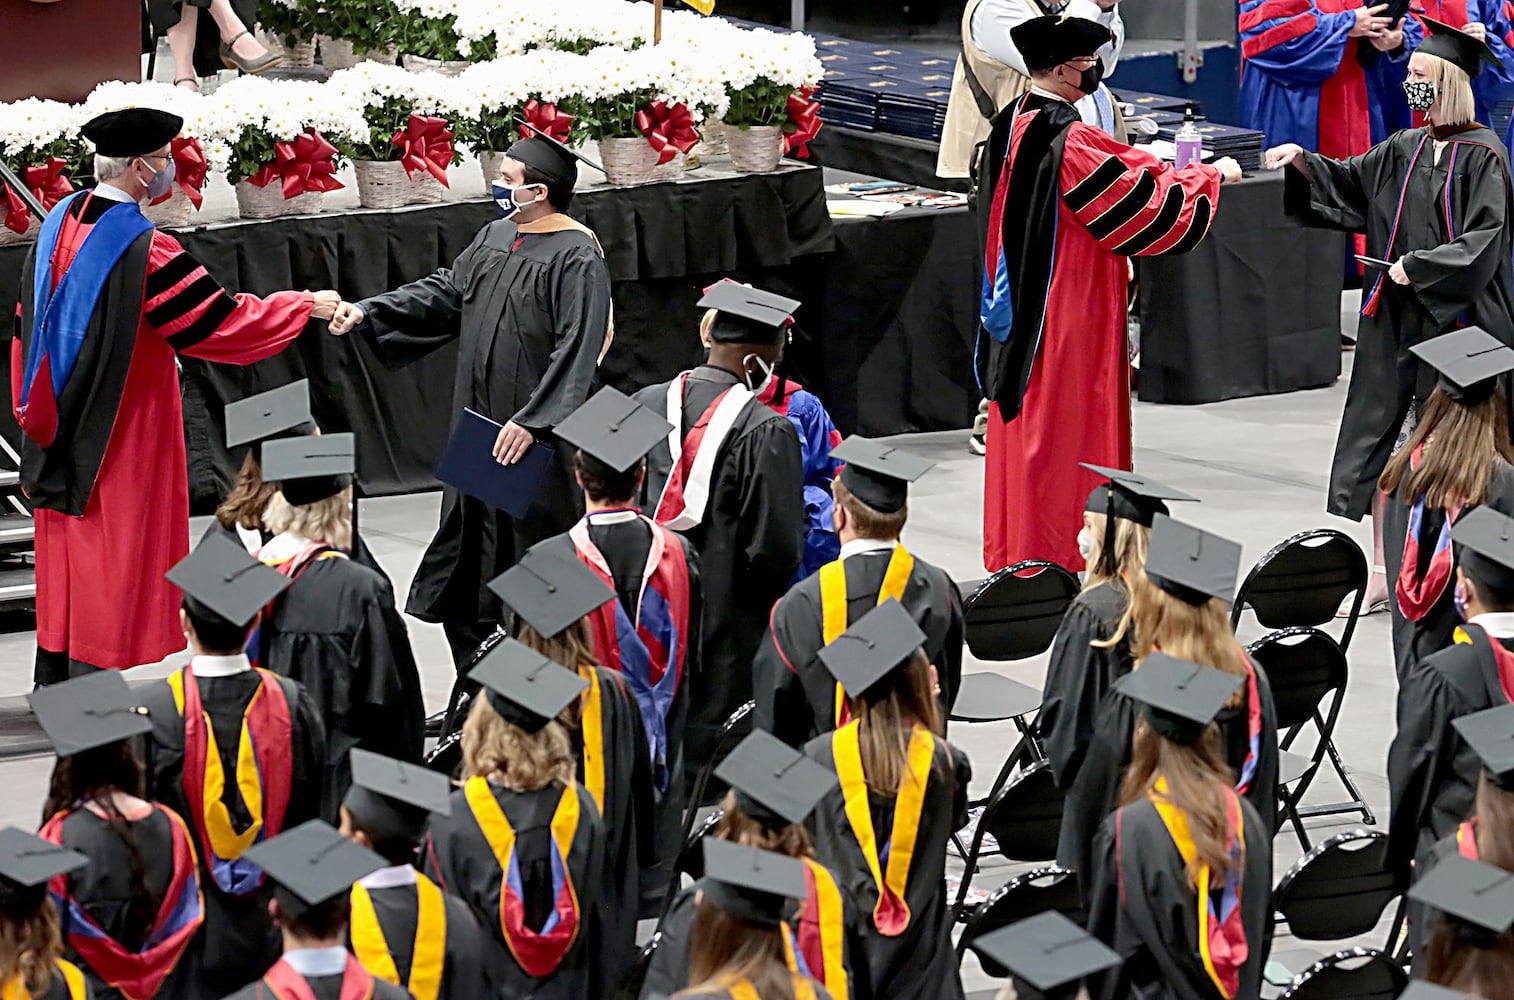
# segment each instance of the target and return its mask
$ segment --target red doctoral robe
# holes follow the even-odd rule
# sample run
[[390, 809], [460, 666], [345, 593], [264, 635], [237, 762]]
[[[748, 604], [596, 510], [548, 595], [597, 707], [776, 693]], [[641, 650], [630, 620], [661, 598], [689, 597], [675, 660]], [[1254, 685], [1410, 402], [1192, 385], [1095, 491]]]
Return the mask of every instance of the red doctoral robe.
[[[33, 307], [29, 290], [18, 307], [18, 336], [11, 344], [12, 403], [23, 429], [22, 481], [35, 507], [38, 648], [100, 667], [116, 669], [157, 662], [186, 646], [178, 616], [181, 594], [163, 575], [189, 552], [187, 463], [176, 353], [230, 364], [249, 364], [276, 354], [304, 329], [314, 300], [309, 292], [278, 292], [266, 298], [229, 293], [171, 236], [153, 229], [123, 255], [101, 291], [78, 362], [56, 404], [33, 393], [26, 414], [21, 411], [21, 381]], [[138, 211], [100, 195], [82, 195], [64, 207], [79, 224], [61, 226], [52, 259], [54, 288], [105, 211]], [[30, 289], [36, 261], [28, 261], [22, 288]]]
[[1078, 467], [1080, 461], [1128, 470], [1132, 462], [1126, 326], [1127, 257], [1187, 252], [1204, 237], [1217, 207], [1221, 174], [1209, 165], [1179, 169], [1077, 120], [1070, 105], [1031, 93], [1007, 129], [1002, 119], [990, 139], [990, 157], [997, 139], [1003, 166], [990, 186], [983, 322], [977, 354], [983, 388], [990, 402], [984, 508], [984, 564], [991, 573], [1023, 559], [1049, 559], [1073, 570], [1081, 565], [1076, 539], [1087, 496], [1100, 477]]

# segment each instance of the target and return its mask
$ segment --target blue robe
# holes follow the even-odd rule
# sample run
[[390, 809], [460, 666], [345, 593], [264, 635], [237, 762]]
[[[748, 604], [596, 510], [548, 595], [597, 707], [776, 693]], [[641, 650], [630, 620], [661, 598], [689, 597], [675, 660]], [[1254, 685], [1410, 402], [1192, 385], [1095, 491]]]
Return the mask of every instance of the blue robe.
[[782, 385], [783, 399], [777, 399], [778, 386], [776, 378], [758, 395], [765, 404], [789, 419], [798, 434], [802, 453], [804, 477], [805, 525], [805, 548], [803, 560], [792, 582], [797, 583], [840, 556], [840, 543], [833, 529], [832, 514], [834, 503], [830, 485], [842, 463], [830, 457], [830, 452], [841, 443], [842, 438], [821, 401], [794, 381], [785, 379]]
[[1264, 132], [1267, 147], [1291, 142], [1326, 155], [1342, 157], [1364, 152], [1371, 144], [1365, 79], [1357, 54], [1358, 40], [1348, 36], [1355, 24], [1355, 11], [1329, 12], [1340, 0], [1240, 0], [1238, 22], [1242, 54], [1242, 70], [1239, 97], [1243, 125]]

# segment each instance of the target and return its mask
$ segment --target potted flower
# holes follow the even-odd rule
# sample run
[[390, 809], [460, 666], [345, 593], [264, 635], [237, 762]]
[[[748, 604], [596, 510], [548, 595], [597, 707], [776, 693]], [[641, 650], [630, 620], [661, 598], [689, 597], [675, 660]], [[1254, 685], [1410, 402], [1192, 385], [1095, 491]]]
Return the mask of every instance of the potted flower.
[[393, 64], [396, 58], [395, 48], [398, 11], [392, 0], [299, 0], [311, 23], [319, 25], [321, 30], [317, 38], [322, 65], [332, 71], [353, 67], [364, 60]]
[[[456, 16], [447, 0], [399, 0], [399, 11], [395, 30], [398, 49], [407, 70], [437, 72], [447, 76], [457, 76], [471, 64], [463, 50], [473, 48], [458, 35]], [[482, 51], [476, 58], [484, 58]]]
[[661, 53], [648, 49], [631, 52], [602, 46], [582, 58], [586, 68], [578, 84], [579, 96], [566, 104], [581, 121], [585, 136], [596, 141], [607, 178], [611, 184], [634, 185], [678, 177], [684, 172], [686, 155], [699, 141], [693, 110], [674, 93], [675, 73]]
[[570, 110], [575, 101], [572, 82], [577, 61], [573, 56], [541, 49], [523, 56], [510, 56], [474, 65], [459, 79], [459, 88], [470, 106], [453, 117], [458, 142], [478, 156], [486, 193], [499, 174], [501, 157], [510, 144], [532, 133], [518, 124], [522, 119], [572, 147], [582, 144], [585, 134], [584, 120]]
[[306, 9], [296, 0], [260, 0], [257, 17], [264, 44], [273, 49], [282, 49], [285, 54], [284, 68], [308, 69], [314, 65], [315, 47], [315, 33], [312, 27], [311, 11]]
[[[80, 139], [79, 128], [84, 120], [80, 108], [58, 102], [28, 98], [5, 106], [0, 118], [0, 154], [33, 196], [48, 210], [75, 190], [76, 183], [91, 183], [93, 157]], [[42, 221], [29, 208], [20, 193], [0, 183], [0, 244], [12, 244], [34, 237]]]
[[199, 209], [210, 170], [210, 162], [204, 140], [214, 136], [215, 101], [198, 93], [155, 82], [144, 83], [109, 81], [96, 86], [82, 106], [80, 121], [87, 121], [102, 113], [129, 107], [152, 107], [178, 114], [184, 121], [182, 133], [171, 142], [170, 150], [175, 166], [175, 182], [168, 193], [143, 207], [142, 212], [159, 227], [180, 228], [188, 225], [191, 213]]
[[[814, 54], [812, 39], [803, 38], [800, 44], [770, 32], [754, 31], [749, 42], [733, 54], [733, 71], [727, 83], [729, 106], [724, 116], [733, 167], [742, 172], [769, 172], [775, 169], [788, 147], [787, 135], [804, 132], [803, 140], [810, 139], [818, 128], [818, 117], [808, 104], [790, 101], [798, 95], [805, 103], [811, 90], [803, 89], [822, 75], [820, 65]], [[808, 43], [808, 53], [798, 46]]]
[[368, 63], [334, 75], [328, 83], [344, 103], [356, 109], [364, 124], [361, 134], [343, 148], [351, 158], [357, 176], [360, 206], [367, 208], [386, 208], [441, 201], [447, 181], [446, 169], [460, 160], [448, 120], [458, 103], [458, 82], [438, 77], [409, 73], [400, 68]]

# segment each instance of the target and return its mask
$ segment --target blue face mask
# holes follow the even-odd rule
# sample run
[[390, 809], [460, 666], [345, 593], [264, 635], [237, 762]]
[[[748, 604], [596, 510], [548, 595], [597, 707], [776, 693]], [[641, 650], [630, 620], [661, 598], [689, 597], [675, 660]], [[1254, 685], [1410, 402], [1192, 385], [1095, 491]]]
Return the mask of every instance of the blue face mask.
[[1463, 586], [1459, 584], [1454, 588], [1453, 595], [1453, 604], [1458, 615], [1462, 620], [1466, 620], [1466, 612], [1467, 610]]
[[515, 192], [540, 185], [524, 185], [520, 187], [512, 187], [496, 181], [491, 183], [491, 196], [495, 202], [501, 218], [509, 219], [516, 215], [523, 206], [515, 201]]
[[149, 202], [155, 201], [168, 193], [171, 189], [176, 176], [176, 163], [171, 157], [167, 162], [165, 169], [154, 173], [153, 178], [147, 185], [146, 197]]

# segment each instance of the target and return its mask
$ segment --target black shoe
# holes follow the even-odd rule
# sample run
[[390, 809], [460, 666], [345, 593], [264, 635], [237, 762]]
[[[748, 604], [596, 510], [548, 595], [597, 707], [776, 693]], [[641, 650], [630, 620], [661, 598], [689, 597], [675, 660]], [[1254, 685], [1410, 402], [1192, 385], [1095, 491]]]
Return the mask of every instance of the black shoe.
[[445, 721], [446, 711], [444, 710], [430, 716], [425, 720], [424, 729], [425, 736], [439, 738], [444, 734], [442, 732]]

